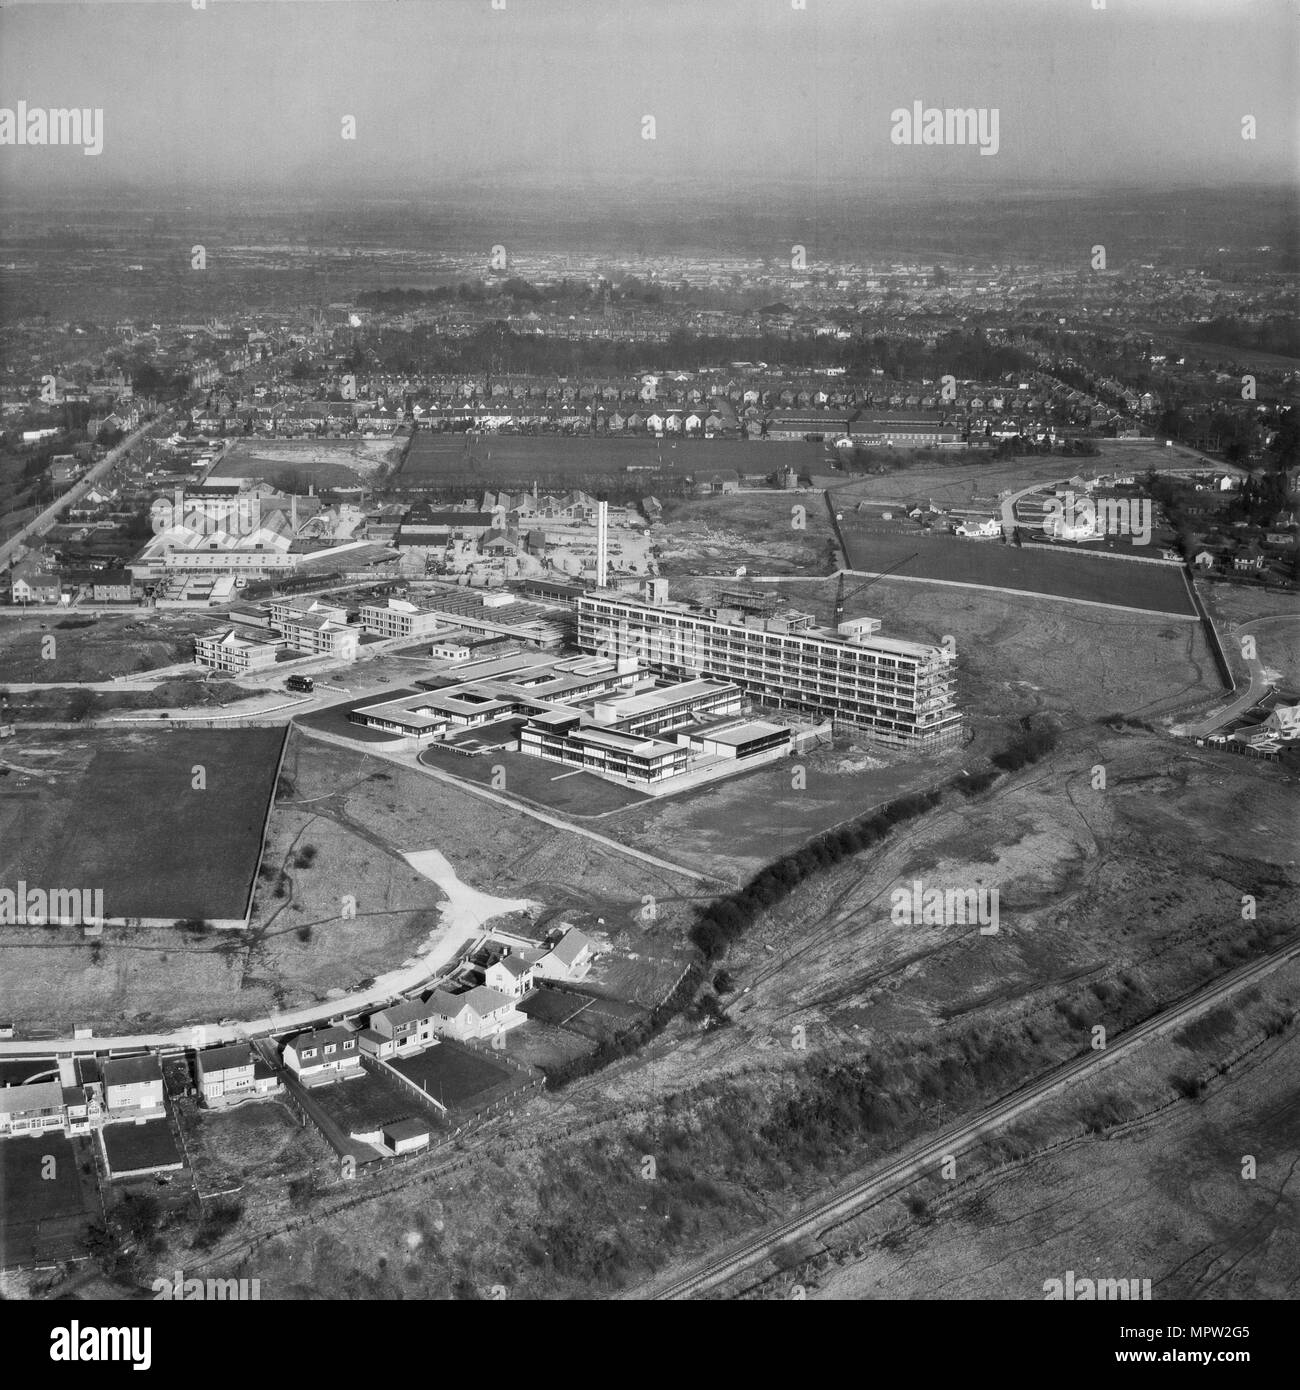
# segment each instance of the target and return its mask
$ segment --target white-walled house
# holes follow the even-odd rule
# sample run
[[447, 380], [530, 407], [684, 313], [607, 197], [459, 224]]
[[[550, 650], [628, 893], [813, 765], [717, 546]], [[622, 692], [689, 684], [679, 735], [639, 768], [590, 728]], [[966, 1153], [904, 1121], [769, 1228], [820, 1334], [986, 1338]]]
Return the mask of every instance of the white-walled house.
[[341, 1026], [328, 1026], [297, 1035], [284, 1045], [283, 1054], [285, 1062], [304, 1086], [322, 1085], [362, 1074], [357, 1035]]
[[576, 928], [570, 928], [553, 946], [543, 951], [533, 964], [535, 975], [542, 978], [569, 981], [581, 979], [588, 973], [591, 964], [598, 952], [598, 944]]
[[509, 954], [492, 963], [484, 972], [486, 986], [517, 1000], [527, 995], [534, 986], [535, 969], [533, 964], [521, 955]]
[[460, 1040], [471, 1040], [489, 1037], [525, 1022], [527, 1016], [515, 1008], [515, 1001], [508, 995], [484, 985], [475, 987], [461, 994], [453, 995], [438, 989], [429, 997], [428, 1004], [432, 1011], [435, 1026], [441, 1035]]

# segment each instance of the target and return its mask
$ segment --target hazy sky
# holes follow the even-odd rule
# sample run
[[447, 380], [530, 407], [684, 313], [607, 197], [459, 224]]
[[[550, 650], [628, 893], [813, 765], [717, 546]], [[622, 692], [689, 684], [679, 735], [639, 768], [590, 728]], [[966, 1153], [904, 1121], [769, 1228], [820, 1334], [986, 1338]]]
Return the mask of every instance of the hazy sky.
[[[716, 179], [720, 186], [811, 179], [859, 189], [929, 179], [969, 182], [1258, 182], [1295, 178], [1300, 12], [1293, 0], [1104, 0], [952, 0], [809, 0], [797, 11], [790, 0], [507, 0], [500, 11], [488, 0], [210, 0], [197, 12], [188, 0], [97, 0], [93, 4], [0, 0], [0, 107], [102, 107], [104, 148], [97, 158], [75, 149], [0, 147], [0, 186], [74, 182], [269, 183], [296, 192], [390, 181], [408, 190], [462, 178], [521, 175], [563, 186], [594, 181], [625, 188], [653, 179]], [[891, 112], [919, 100], [927, 106], [998, 109], [999, 149], [989, 158], [974, 148], [891, 144]], [[1255, 116], [1257, 139], [1242, 140], [1242, 117]], [[356, 140], [342, 139], [343, 116], [356, 117]], [[655, 140], [643, 139], [643, 116], [655, 116]]]

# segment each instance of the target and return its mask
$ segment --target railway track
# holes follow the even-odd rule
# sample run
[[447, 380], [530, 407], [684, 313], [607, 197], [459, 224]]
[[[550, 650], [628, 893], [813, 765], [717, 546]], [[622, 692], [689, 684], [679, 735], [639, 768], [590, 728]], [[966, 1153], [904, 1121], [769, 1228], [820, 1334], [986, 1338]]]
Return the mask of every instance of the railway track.
[[657, 1300], [681, 1300], [700, 1296], [760, 1264], [782, 1244], [802, 1238], [816, 1238], [890, 1196], [946, 1157], [966, 1150], [988, 1134], [1011, 1123], [1047, 1099], [1133, 1053], [1144, 1044], [1228, 1000], [1241, 988], [1258, 982], [1283, 963], [1300, 957], [1300, 942], [1292, 942], [1190, 994], [1111, 1042], [1105, 1049], [1065, 1062], [965, 1121], [952, 1126], [877, 1171], [781, 1222], [740, 1242], [692, 1272], [667, 1282], [653, 1283], [629, 1296]]

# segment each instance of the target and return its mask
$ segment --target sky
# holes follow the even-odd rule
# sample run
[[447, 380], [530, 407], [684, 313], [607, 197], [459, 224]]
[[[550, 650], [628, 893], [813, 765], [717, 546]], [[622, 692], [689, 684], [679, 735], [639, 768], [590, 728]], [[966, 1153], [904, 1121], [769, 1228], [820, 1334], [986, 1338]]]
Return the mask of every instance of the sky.
[[[830, 185], [860, 191], [935, 180], [977, 185], [1271, 183], [1295, 180], [1300, 7], [1295, 0], [805, 0], [644, 0], [495, 0], [368, 0], [204, 0], [95, 0], [0, 0], [0, 108], [73, 106], [103, 110], [103, 151], [0, 145], [0, 187], [146, 185], [259, 186], [317, 192], [391, 184], [414, 190], [466, 181], [631, 191], [653, 184]], [[985, 157], [976, 146], [895, 144], [892, 111], [926, 106], [998, 111], [998, 152]], [[1256, 138], [1241, 138], [1246, 116], [1255, 118]], [[343, 138], [347, 116], [355, 119], [355, 139]]]

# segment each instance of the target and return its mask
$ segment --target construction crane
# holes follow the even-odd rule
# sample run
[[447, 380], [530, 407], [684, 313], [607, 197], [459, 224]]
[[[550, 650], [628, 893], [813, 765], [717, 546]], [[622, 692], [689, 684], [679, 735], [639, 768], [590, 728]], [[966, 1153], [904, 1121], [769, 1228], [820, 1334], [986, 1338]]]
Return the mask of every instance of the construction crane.
[[880, 579], [885, 577], [917, 557], [920, 552], [914, 552], [871, 578], [847, 595], [845, 591], [845, 571], [840, 571], [834, 614], [834, 624], [837, 628], [844, 619], [845, 605], [848, 599], [856, 597]]

